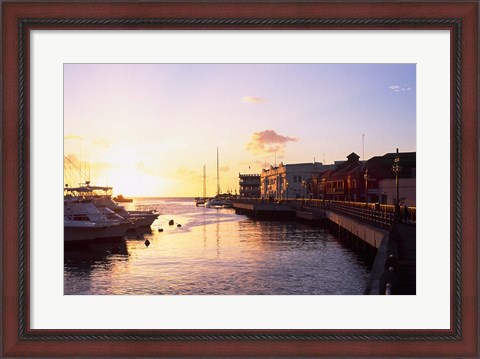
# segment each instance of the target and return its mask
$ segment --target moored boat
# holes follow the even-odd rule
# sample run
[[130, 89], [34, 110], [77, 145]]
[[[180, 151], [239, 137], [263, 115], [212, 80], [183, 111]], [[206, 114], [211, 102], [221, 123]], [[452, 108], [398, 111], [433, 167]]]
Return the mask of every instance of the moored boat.
[[220, 188], [219, 167], [219, 158], [218, 145], [217, 148], [217, 195], [213, 198], [207, 199], [209, 200], [204, 201], [204, 206], [207, 208], [229, 208], [233, 207], [233, 203], [230, 199], [231, 195], [229, 194], [221, 194]]
[[196, 206], [201, 206], [205, 205], [206, 201], [206, 198], [197, 197], [194, 201]]
[[102, 211], [107, 209], [125, 220], [129, 222], [129, 229], [134, 229], [142, 227], [150, 227], [159, 216], [157, 212], [153, 210], [128, 210], [114, 202], [111, 196], [112, 187], [104, 186], [91, 186], [89, 180], [85, 184], [78, 187], [64, 187], [66, 194], [65, 198], [70, 198], [80, 200], [89, 200], [95, 206]]
[[133, 199], [129, 198], [125, 198], [121, 193], [113, 198], [113, 202], [114, 201], [118, 203], [132, 203], [133, 201]]
[[208, 208], [230, 208], [234, 205], [233, 204], [231, 201], [219, 198], [212, 198], [205, 202], [205, 207]]
[[207, 200], [206, 195], [206, 167], [204, 164], [203, 169], [203, 197], [196, 197], [194, 200], [196, 206], [204, 206]]
[[64, 202], [64, 244], [70, 243], [87, 242], [97, 240], [118, 239], [123, 237], [127, 231], [131, 223], [123, 218], [112, 213], [110, 216], [100, 210], [90, 201], [86, 200], [66, 199]]

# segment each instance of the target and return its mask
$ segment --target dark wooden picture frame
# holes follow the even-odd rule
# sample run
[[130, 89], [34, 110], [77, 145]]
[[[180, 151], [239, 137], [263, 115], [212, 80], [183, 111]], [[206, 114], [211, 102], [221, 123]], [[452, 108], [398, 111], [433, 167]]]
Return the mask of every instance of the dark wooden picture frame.
[[[2, 5], [2, 164], [1, 210], [2, 230], [2, 357], [65, 356], [289, 356], [416, 356], [478, 357], [478, 344], [478, 66], [478, 0], [460, 2], [450, 1], [428, 2], [363, 2], [347, 3], [331, 1], [295, 3], [291, 2], [216, 2], [178, 3], [156, 2], [71, 2], [5, 1]], [[344, 29], [448, 29], [451, 34], [451, 173], [450, 181], [451, 236], [451, 325], [449, 330], [108, 330], [32, 330], [29, 326], [29, 242], [30, 228], [29, 147], [30, 129], [29, 106], [29, 31], [33, 29]]]

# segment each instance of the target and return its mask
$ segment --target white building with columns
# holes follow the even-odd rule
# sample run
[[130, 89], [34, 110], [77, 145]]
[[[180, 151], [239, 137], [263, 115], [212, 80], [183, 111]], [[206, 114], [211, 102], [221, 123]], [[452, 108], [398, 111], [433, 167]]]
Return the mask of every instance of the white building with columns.
[[313, 175], [317, 175], [325, 171], [334, 169], [336, 165], [324, 165], [318, 161], [313, 163], [308, 163], [286, 164], [281, 163], [276, 167], [271, 166], [269, 169], [263, 169], [260, 176], [261, 188], [261, 196], [266, 199], [272, 198], [278, 200], [283, 199], [308, 198], [308, 191], [307, 184]]

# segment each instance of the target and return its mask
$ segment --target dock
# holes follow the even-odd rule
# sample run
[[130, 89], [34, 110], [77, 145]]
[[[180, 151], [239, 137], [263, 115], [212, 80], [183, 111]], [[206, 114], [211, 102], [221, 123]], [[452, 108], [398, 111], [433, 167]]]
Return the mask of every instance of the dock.
[[294, 221], [296, 220], [310, 223], [311, 224], [320, 222], [326, 220], [326, 214], [325, 210], [316, 208], [306, 208], [295, 206], [285, 203], [256, 202], [250, 203], [240, 202], [236, 202], [232, 205], [236, 213], [246, 215], [254, 219], [263, 220], [289, 220]]
[[292, 207], [287, 204], [282, 204], [266, 202], [234, 202], [233, 207], [237, 214], [242, 214], [257, 220], [296, 220], [296, 211]]

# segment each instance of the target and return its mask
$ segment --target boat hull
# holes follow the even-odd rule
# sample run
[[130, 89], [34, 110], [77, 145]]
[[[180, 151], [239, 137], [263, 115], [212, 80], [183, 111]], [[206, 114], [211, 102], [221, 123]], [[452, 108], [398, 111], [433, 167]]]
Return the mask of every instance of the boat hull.
[[222, 200], [210, 200], [205, 203], [205, 207], [208, 208], [232, 208], [233, 206], [233, 204], [231, 202]]
[[150, 227], [153, 223], [159, 216], [159, 214], [155, 213], [150, 213], [140, 212], [136, 213], [135, 211], [130, 211], [130, 216], [129, 218], [132, 222], [133, 223], [130, 228], [132, 229], [144, 227]]
[[106, 240], [123, 238], [129, 228], [130, 223], [109, 224], [85, 223], [72, 223], [64, 222], [64, 243], [87, 242], [98, 240]]

